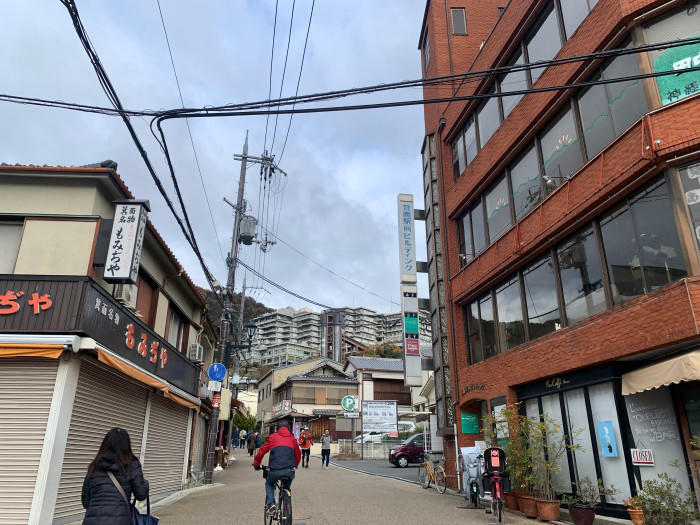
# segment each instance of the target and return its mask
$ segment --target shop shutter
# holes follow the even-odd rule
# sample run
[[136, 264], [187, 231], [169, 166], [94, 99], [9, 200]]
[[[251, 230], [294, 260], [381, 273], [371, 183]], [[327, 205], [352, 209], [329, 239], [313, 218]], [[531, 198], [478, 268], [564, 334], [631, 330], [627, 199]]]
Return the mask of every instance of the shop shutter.
[[54, 519], [80, 515], [84, 512], [81, 502], [82, 485], [88, 465], [96, 454], [107, 431], [114, 427], [121, 427], [129, 432], [133, 452], [138, 457], [140, 453], [147, 402], [147, 390], [141, 385], [91, 359], [84, 359], [81, 365], [56, 503]]
[[198, 423], [196, 439], [196, 444], [194, 450], [192, 472], [201, 472], [204, 467], [204, 451], [206, 446], [207, 434], [207, 420], [200, 414], [198, 417]]
[[147, 434], [146, 451], [143, 463], [145, 477], [149, 481], [151, 498], [155, 495], [173, 492], [181, 489], [187, 437], [188, 421], [190, 410], [167, 399], [160, 395], [154, 393], [152, 397]]
[[44, 439], [54, 388], [58, 364], [58, 360], [42, 359], [19, 359], [8, 358], [0, 360], [0, 525], [22, 525], [28, 522]]

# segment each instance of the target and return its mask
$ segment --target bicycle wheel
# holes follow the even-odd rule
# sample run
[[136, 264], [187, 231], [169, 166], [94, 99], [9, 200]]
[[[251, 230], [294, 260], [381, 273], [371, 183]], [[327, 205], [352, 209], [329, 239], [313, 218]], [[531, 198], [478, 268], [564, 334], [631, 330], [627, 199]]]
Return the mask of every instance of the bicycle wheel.
[[442, 467], [439, 467], [435, 472], [435, 486], [438, 493], [443, 494], [446, 492], [446, 478], [445, 473]]
[[470, 497], [473, 508], [478, 508], [479, 506], [479, 498], [478, 494], [474, 492], [470, 492]]
[[282, 490], [280, 497], [279, 520], [280, 525], [292, 525], [293, 521], [292, 514], [292, 506], [291, 493], [286, 490]]
[[502, 523], [502, 513], [503, 501], [501, 498], [497, 498], [496, 501], [496, 507], [497, 513], [498, 523]]
[[418, 472], [418, 480], [422, 488], [426, 489], [428, 488], [430, 483], [430, 479], [426, 470], [424, 466], [420, 466]]

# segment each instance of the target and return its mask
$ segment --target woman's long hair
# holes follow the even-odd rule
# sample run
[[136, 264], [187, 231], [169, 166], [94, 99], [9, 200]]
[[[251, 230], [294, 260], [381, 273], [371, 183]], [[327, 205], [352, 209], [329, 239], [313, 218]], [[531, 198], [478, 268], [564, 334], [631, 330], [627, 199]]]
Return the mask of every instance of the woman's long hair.
[[104, 438], [96, 455], [89, 466], [89, 471], [94, 472], [100, 468], [98, 464], [98, 458], [105, 454], [114, 454], [120, 475], [127, 472], [135, 458], [132, 452], [130, 438], [128, 433], [125, 429], [115, 427], [108, 431]]

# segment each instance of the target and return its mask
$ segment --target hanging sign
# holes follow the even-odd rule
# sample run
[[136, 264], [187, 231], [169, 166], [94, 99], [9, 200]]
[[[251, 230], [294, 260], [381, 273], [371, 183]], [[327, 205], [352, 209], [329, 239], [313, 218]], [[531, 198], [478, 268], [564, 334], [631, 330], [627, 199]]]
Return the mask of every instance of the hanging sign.
[[105, 266], [104, 279], [109, 282], [128, 283], [136, 284], [147, 219], [147, 212], [151, 210], [148, 201], [126, 200], [128, 201], [114, 201], [115, 207], [115, 213]]
[[221, 394], [217, 394], [214, 394], [212, 401], [212, 407], [217, 408], [215, 407], [220, 407], [221, 401]]
[[636, 466], [654, 466], [654, 460], [653, 453], [651, 449], [630, 449], [632, 464]]

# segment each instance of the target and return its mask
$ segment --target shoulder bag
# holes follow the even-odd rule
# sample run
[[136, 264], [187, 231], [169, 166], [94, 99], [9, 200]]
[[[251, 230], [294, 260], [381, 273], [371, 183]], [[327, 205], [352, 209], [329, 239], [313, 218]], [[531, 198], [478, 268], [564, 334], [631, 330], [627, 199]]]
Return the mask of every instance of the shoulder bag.
[[107, 471], [107, 474], [121, 495], [123, 499], [129, 508], [132, 525], [158, 525], [159, 519], [156, 517], [151, 515], [150, 510], [150, 495], [147, 496], [147, 514], [144, 515], [139, 512], [136, 507], [136, 498], [130, 505], [129, 501], [120, 484], [112, 472]]

